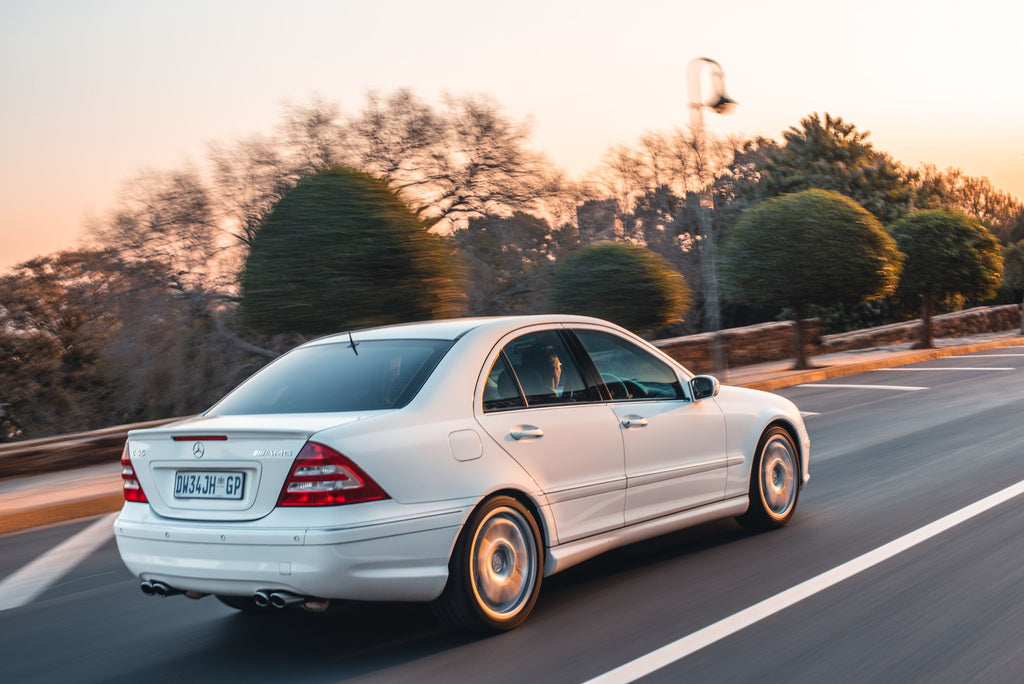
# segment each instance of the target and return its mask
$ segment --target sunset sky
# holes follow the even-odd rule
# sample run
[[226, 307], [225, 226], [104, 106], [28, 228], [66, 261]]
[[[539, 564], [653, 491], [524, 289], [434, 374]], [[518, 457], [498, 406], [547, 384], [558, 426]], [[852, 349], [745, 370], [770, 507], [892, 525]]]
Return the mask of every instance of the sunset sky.
[[696, 56], [714, 57], [724, 67], [728, 92], [741, 105], [731, 116], [707, 118], [712, 132], [780, 137], [782, 131], [812, 112], [828, 112], [871, 132], [872, 144], [907, 165], [957, 166], [1024, 200], [1024, 39], [1024, 4], [1005, 0], [947, 1], [870, 0], [853, 3], [793, 0], [736, 2], [519, 0], [512, 2], [469, 0], [291, 1], [237, 0], [0, 0], [0, 270], [37, 255], [80, 245], [88, 217], [104, 215], [115, 203], [120, 186], [144, 168], [168, 169], [203, 160], [209, 143], [273, 131], [285, 102], [306, 103], [316, 94], [352, 113], [362, 107], [366, 91], [409, 87], [425, 99], [480, 93], [492, 95], [512, 117], [532, 119], [534, 145], [577, 178], [595, 166], [610, 145], [634, 143], [642, 133], [687, 124], [685, 65]]

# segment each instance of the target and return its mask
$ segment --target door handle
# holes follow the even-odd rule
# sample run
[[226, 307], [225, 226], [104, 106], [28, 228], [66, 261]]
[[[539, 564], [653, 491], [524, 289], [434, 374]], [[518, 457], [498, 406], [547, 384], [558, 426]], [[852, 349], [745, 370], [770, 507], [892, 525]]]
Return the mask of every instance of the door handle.
[[627, 429], [637, 427], [643, 427], [648, 425], [648, 420], [642, 416], [634, 415], [627, 415], [621, 419], [621, 423], [622, 427]]
[[519, 425], [511, 428], [509, 434], [514, 440], [531, 439], [541, 438], [544, 434], [543, 430], [535, 426], [529, 425]]

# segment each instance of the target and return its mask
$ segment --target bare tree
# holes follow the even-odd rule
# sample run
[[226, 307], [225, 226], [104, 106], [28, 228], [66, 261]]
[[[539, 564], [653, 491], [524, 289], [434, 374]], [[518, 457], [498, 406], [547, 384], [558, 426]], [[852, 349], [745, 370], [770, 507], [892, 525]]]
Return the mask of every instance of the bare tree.
[[181, 171], [164, 172], [146, 171], [124, 186], [121, 202], [108, 220], [92, 227], [93, 236], [100, 245], [114, 249], [126, 260], [162, 263], [168, 278], [191, 287], [200, 286], [209, 276], [208, 270], [219, 251], [218, 230], [210, 194], [194, 168]]
[[327, 102], [318, 96], [305, 105], [287, 104], [280, 130], [283, 146], [289, 156], [289, 165], [301, 175], [307, 175], [333, 166], [352, 165], [354, 160], [348, 149], [346, 128], [341, 119], [341, 110], [339, 104]]
[[394, 190], [401, 192], [422, 182], [429, 174], [428, 161], [434, 150], [445, 145], [445, 128], [441, 119], [430, 106], [423, 102], [407, 89], [400, 89], [386, 97], [374, 92], [368, 93], [366, 106], [358, 117], [348, 122], [354, 157], [359, 168], [379, 177], [389, 179]]
[[987, 178], [967, 176], [961, 169], [950, 167], [941, 172], [934, 165], [926, 164], [921, 167], [915, 202], [919, 208], [940, 208], [959, 212], [980, 220], [1002, 243], [1007, 244], [1013, 241], [1011, 234], [1014, 224], [1024, 212], [1024, 204], [1011, 195], [995, 188]]
[[233, 236], [246, 248], [250, 247], [262, 221], [287, 190], [294, 186], [300, 176], [300, 169], [289, 163], [280, 146], [273, 140], [259, 136], [254, 136], [229, 145], [211, 144], [209, 158], [212, 168], [213, 194], [220, 216]]

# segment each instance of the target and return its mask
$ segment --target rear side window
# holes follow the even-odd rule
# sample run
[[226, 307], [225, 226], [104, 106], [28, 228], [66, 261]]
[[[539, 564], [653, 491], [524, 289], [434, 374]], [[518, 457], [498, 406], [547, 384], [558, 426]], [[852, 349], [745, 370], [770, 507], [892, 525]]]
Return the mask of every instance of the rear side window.
[[427, 340], [380, 340], [359, 342], [354, 350], [348, 341], [299, 348], [279, 358], [240, 385], [212, 408], [206, 415], [237, 415], [358, 411], [397, 408], [405, 405], [414, 397], [451, 345], [451, 341]]
[[629, 341], [608, 333], [590, 330], [574, 330], [575, 334], [586, 350], [599, 372], [613, 399], [618, 400], [665, 398], [674, 399], [684, 397], [678, 377], [671, 367], [645, 350]]
[[489, 372], [484, 392], [484, 411], [547, 405], [555, 405], [598, 400], [600, 395], [596, 387], [590, 387], [584, 382], [575, 360], [560, 333], [554, 330], [524, 334], [505, 345]]

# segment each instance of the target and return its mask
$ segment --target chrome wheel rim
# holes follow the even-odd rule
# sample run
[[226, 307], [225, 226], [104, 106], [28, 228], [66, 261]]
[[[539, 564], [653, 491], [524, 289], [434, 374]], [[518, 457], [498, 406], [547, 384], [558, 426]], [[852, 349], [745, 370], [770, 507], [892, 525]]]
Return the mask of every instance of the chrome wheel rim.
[[796, 456], [790, 441], [779, 435], [775, 435], [766, 444], [762, 454], [760, 476], [762, 497], [769, 513], [776, 518], [783, 518], [792, 510], [797, 493], [796, 474]]
[[528, 602], [536, 581], [538, 566], [536, 545], [531, 527], [524, 517], [516, 510], [501, 506], [490, 512], [479, 525], [473, 540], [471, 559], [471, 575], [473, 579], [473, 590], [482, 609], [492, 617], [500, 619], [513, 616]]

